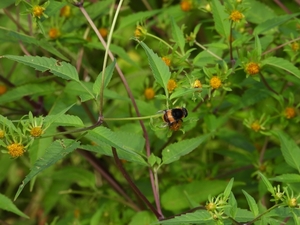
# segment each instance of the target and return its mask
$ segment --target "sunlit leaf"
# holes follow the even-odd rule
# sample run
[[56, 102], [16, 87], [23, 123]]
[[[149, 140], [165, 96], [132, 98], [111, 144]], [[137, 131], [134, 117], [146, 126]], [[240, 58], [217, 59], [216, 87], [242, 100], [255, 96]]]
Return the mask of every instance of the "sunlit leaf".
[[229, 17], [229, 15], [225, 13], [225, 10], [223, 5], [221, 5], [220, 1], [216, 0], [212, 0], [212, 6], [211, 4], [212, 10], [212, 12], [216, 30], [221, 36], [225, 38], [229, 38], [230, 30], [230, 23], [228, 19]]
[[253, 197], [246, 192], [247, 191], [242, 190], [242, 191], [245, 196], [251, 211], [254, 215], [255, 217], [259, 215], [259, 210], [257, 205], [256, 202]]
[[282, 69], [294, 75], [298, 78], [300, 78], [300, 71], [294, 64], [290, 62], [285, 59], [276, 57], [270, 57], [262, 61], [263, 64], [272, 66], [277, 68]]

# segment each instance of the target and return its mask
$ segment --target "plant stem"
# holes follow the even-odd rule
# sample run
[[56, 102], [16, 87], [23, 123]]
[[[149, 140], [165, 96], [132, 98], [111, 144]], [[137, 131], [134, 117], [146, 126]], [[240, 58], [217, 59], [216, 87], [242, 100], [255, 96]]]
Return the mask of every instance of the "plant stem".
[[216, 58], [221, 61], [223, 61], [223, 59], [218, 56], [214, 53], [205, 47], [195, 40], [194, 42], [197, 46], [206, 51], [210, 54]]
[[103, 121], [117, 121], [128, 120], [126, 121], [131, 120], [143, 120], [159, 117], [161, 117], [161, 114], [156, 114], [154, 115], [147, 116], [141, 117], [134, 117], [118, 118], [106, 118], [108, 117], [103, 118]]

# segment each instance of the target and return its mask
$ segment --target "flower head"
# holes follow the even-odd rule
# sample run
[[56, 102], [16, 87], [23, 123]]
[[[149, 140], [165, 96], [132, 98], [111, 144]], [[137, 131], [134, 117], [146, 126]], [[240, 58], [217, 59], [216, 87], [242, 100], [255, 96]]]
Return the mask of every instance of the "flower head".
[[196, 79], [198, 80], [195, 80], [193, 84], [193, 88], [202, 88], [202, 84], [201, 84], [200, 80]]
[[62, 17], [66, 17], [67, 18], [71, 16], [71, 7], [68, 5], [65, 6], [60, 9], [60, 16]]
[[5, 133], [7, 133], [2, 129], [0, 129], [0, 139], [3, 139], [5, 137]]
[[287, 119], [290, 119], [296, 116], [296, 111], [294, 107], [289, 107], [285, 108], [284, 114]]
[[177, 84], [175, 80], [173, 79], [169, 79], [169, 80], [167, 84], [167, 88], [170, 93], [177, 87]]
[[57, 28], [51, 28], [48, 33], [50, 39], [57, 39], [61, 34], [59, 29]]
[[250, 63], [247, 63], [245, 67], [245, 71], [247, 74], [254, 75], [260, 72], [260, 67], [258, 63], [252, 62], [248, 62]]
[[108, 34], [108, 30], [106, 28], [102, 27], [100, 29], [99, 27], [99, 32], [103, 38], [106, 38]]
[[261, 126], [259, 122], [258, 121], [254, 121], [251, 125], [251, 129], [255, 131], [256, 132], [258, 132], [261, 128]]
[[139, 39], [143, 37], [143, 38], [145, 37], [147, 33], [147, 29], [144, 27], [140, 25], [138, 25], [135, 30], [134, 32], [134, 36]]
[[242, 18], [243, 20], [244, 16], [241, 12], [237, 10], [233, 10], [230, 14], [229, 19], [234, 22], [239, 22]]
[[5, 92], [6, 94], [7, 88], [5, 85], [0, 85], [0, 95], [4, 94]]
[[193, 6], [192, 5], [192, 1], [190, 0], [182, 0], [180, 4], [181, 10], [186, 12], [191, 10]]
[[149, 100], [154, 98], [155, 94], [155, 92], [153, 88], [146, 88], [144, 92], [144, 94], [145, 98]]
[[217, 76], [213, 76], [210, 80], [209, 83], [210, 81], [210, 87], [213, 89], [217, 89], [221, 87], [222, 83], [221, 79]]
[[168, 67], [169, 66], [171, 65], [171, 61], [170, 58], [169, 58], [165, 56], [163, 57], [162, 58], [162, 59]]
[[31, 136], [34, 137], [38, 137], [42, 135], [43, 133], [42, 127], [40, 126], [35, 126], [37, 127], [32, 127], [30, 131]]
[[32, 8], [32, 13], [34, 17], [40, 18], [43, 14], [45, 10], [45, 8], [41, 6], [37, 5]]
[[293, 42], [292, 44], [291, 42], [291, 47], [294, 52], [295, 50], [295, 52], [299, 50], [299, 43], [297, 42]]
[[8, 154], [12, 156], [14, 158], [16, 158], [23, 155], [25, 151], [25, 146], [24, 148], [23, 144], [19, 143], [13, 143], [7, 146], [8, 152]]

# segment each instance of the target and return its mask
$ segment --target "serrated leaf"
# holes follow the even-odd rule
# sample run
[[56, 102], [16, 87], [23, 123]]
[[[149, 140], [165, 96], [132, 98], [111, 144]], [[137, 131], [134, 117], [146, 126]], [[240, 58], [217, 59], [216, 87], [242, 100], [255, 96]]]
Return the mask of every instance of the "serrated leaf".
[[[92, 99], [95, 97], [90, 93], [86, 91], [88, 90], [92, 90], [93, 88], [93, 83], [89, 82], [85, 82], [79, 81], [80, 82], [70, 81], [66, 86], [64, 90], [64, 92], [69, 94], [73, 96], [74, 96], [74, 93], [80, 97], [81, 102], [84, 102]], [[82, 87], [85, 86], [85, 88]]]
[[179, 47], [181, 51], [181, 53], [184, 53], [185, 39], [183, 33], [183, 32], [180, 28], [176, 23], [173, 17], [171, 17], [171, 21], [172, 35], [173, 38], [175, 43], [178, 44]]
[[5, 55], [1, 57], [5, 58], [10, 59], [23, 64], [34, 68], [42, 72], [48, 71], [48, 70], [55, 75], [64, 79], [69, 80], [79, 81], [78, 75], [77, 71], [75, 67], [68, 63], [51, 58], [36, 56], [19, 56], [9, 55]]
[[39, 96], [51, 94], [55, 91], [55, 88], [51, 85], [47, 84], [43, 83], [45, 84], [27, 84], [10, 89], [4, 94], [0, 96], [0, 104], [11, 102], [22, 99], [24, 96], [28, 96], [39, 95]]
[[246, 191], [242, 190], [242, 191], [245, 196], [249, 206], [250, 210], [254, 215], [255, 217], [259, 215], [259, 210], [257, 205], [256, 202], [253, 197], [249, 195]]
[[269, 178], [269, 180], [280, 182], [287, 183], [300, 183], [300, 175], [298, 174], [284, 174], [277, 176], [273, 178]]
[[144, 49], [148, 58], [149, 63], [155, 79], [158, 84], [164, 88], [167, 93], [167, 89], [166, 89], [169, 78], [170, 80], [171, 74], [169, 68], [159, 56], [143, 42], [139, 42], [139, 43]]
[[78, 147], [79, 147], [80, 143], [70, 139], [63, 139], [61, 140], [57, 140], [50, 145], [47, 149], [45, 154], [40, 158], [36, 161], [33, 167], [30, 172], [22, 182], [22, 183], [19, 187], [14, 199], [16, 200], [17, 198], [20, 194], [27, 183], [39, 173], [54, 164], [73, 151]]
[[135, 213], [135, 214], [132, 218], [129, 224], [130, 225], [142, 225], [151, 224], [151, 222], [157, 221], [157, 220], [153, 214], [148, 211], [142, 211]]
[[90, 133], [88, 134], [90, 135], [98, 140], [107, 144], [110, 146], [115, 147], [117, 150], [126, 152], [128, 154], [132, 157], [132, 160], [137, 161], [141, 164], [145, 165], [149, 165], [147, 163], [142, 156], [143, 155], [141, 151], [143, 150], [145, 141], [143, 137], [133, 133], [123, 132], [114, 132], [111, 130], [107, 128], [103, 127], [98, 127], [88, 132]]
[[[116, 60], [114, 60], [111, 64], [106, 67], [105, 72], [104, 79], [104, 83], [103, 88], [106, 88], [110, 81], [112, 77], [116, 62]], [[93, 85], [93, 92], [97, 95], [99, 95], [101, 86], [102, 86], [102, 70], [101, 72], [97, 77]]]
[[0, 116], [0, 124], [2, 124], [2, 126], [9, 127], [11, 129], [16, 130], [16, 128], [14, 124], [8, 119], [5, 117], [1, 115]]
[[229, 15], [225, 13], [225, 10], [223, 4], [222, 6], [219, 0], [212, 0], [212, 11], [215, 27], [216, 30], [222, 37], [227, 38], [229, 37], [230, 33], [230, 23], [228, 19]]
[[248, 0], [247, 3], [247, 4], [252, 5], [244, 13], [246, 17], [247, 21], [251, 22], [252, 23], [259, 24], [269, 19], [275, 18], [277, 16], [273, 9], [262, 2], [260, 1], [252, 0]]
[[268, 191], [274, 196], [275, 196], [275, 193], [272, 185], [266, 177], [260, 172], [258, 172], [259, 175], [263, 182], [267, 188]]
[[80, 127], [84, 127], [84, 124], [81, 119], [77, 116], [65, 114], [65, 115], [56, 116], [56, 117], [53, 123], [58, 124], [60, 126], [69, 126]]
[[214, 220], [209, 212], [205, 210], [200, 210], [202, 211], [196, 211], [192, 213], [186, 213], [179, 216], [175, 216], [174, 218], [153, 223], [150, 225], [155, 224], [169, 224], [174, 225], [191, 224], [200, 224], [211, 225], [215, 224]]
[[290, 14], [279, 16], [277, 16], [274, 18], [269, 19], [263, 22], [256, 26], [253, 32], [254, 35], [258, 35], [263, 33], [285, 22], [298, 16], [300, 13], [296, 13], [294, 14]]
[[208, 135], [204, 135], [201, 137], [191, 139], [183, 140], [179, 142], [172, 144], [163, 149], [162, 154], [162, 160], [163, 160], [162, 164], [169, 164], [179, 159], [180, 157], [185, 155], [189, 153], [195, 149], [196, 148], [210, 136]]
[[270, 57], [262, 61], [263, 64], [272, 66], [277, 68], [282, 69], [294, 75], [298, 78], [300, 78], [300, 71], [296, 66], [295, 68], [294, 64], [282, 58], [272, 57]]
[[292, 139], [286, 134], [282, 131], [276, 131], [272, 132], [275, 133], [278, 137], [280, 141], [281, 145], [281, 151], [285, 160], [287, 164], [294, 168], [298, 170], [299, 174], [300, 172], [300, 160], [299, 162], [300, 156], [300, 149], [293, 139]]
[[29, 219], [29, 217], [17, 208], [9, 198], [4, 195], [0, 194], [0, 209], [2, 209], [13, 213], [25, 218]]

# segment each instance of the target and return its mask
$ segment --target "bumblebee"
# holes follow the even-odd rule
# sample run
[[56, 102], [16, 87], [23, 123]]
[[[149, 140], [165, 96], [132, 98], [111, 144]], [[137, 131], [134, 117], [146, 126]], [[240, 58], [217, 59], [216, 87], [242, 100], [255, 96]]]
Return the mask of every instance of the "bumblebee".
[[163, 120], [167, 123], [170, 128], [177, 127], [177, 125], [181, 126], [182, 118], [183, 118], [187, 117], [188, 113], [186, 109], [187, 108], [175, 108], [173, 109], [163, 110], [164, 114], [163, 116]]

